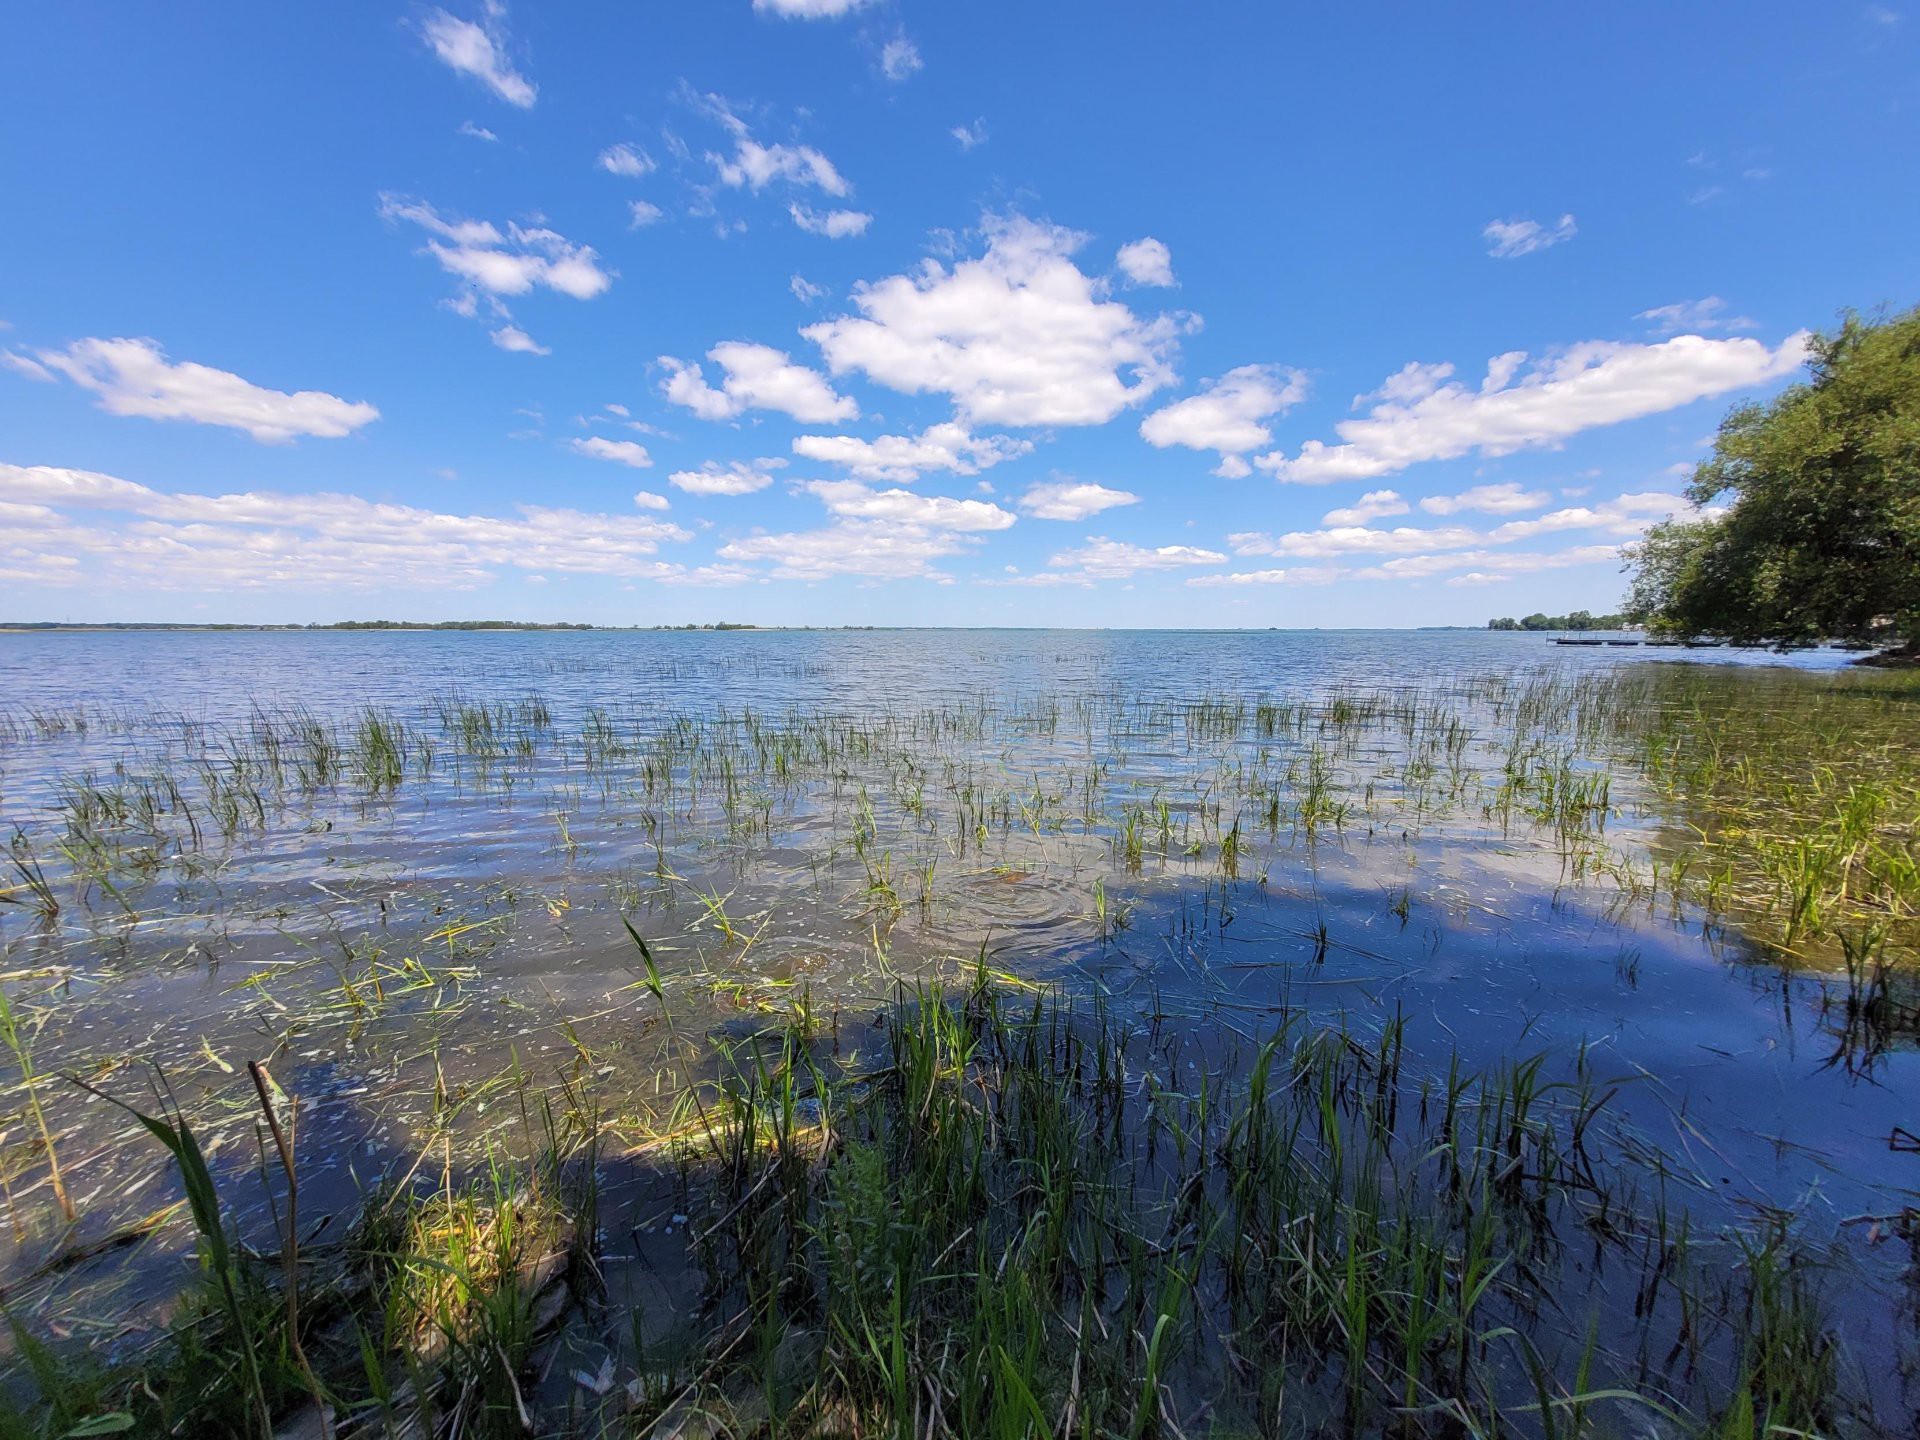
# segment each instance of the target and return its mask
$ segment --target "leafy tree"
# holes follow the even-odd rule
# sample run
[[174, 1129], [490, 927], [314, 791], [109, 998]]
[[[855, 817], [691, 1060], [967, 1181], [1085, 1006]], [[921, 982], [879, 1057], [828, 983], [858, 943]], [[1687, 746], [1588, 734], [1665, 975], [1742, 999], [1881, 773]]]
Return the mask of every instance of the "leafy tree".
[[1619, 614], [1594, 615], [1586, 610], [1578, 610], [1566, 615], [1557, 616], [1536, 612], [1517, 620], [1511, 617], [1502, 617], [1489, 620], [1487, 629], [1497, 631], [1539, 631], [1562, 630], [1582, 631], [1619, 629], [1629, 617]]
[[1628, 552], [1633, 575], [1628, 609], [1656, 628], [1783, 644], [1829, 638], [1864, 640], [1892, 631], [1905, 640], [1908, 654], [1920, 654], [1920, 312], [1920, 308], [1870, 321], [1849, 313], [1837, 330], [1809, 341], [1809, 377], [1769, 403], [1739, 406], [1722, 421], [1711, 457], [1698, 466], [1688, 494], [1697, 504], [1726, 507], [1699, 520], [1668, 520]]

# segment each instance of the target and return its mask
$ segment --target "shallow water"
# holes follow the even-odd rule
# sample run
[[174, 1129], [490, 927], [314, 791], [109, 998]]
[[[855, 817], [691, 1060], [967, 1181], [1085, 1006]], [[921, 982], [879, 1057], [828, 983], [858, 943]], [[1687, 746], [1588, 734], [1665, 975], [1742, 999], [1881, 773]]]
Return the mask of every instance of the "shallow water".
[[[35, 1018], [34, 1063], [139, 1093], [129, 1061], [157, 1063], [232, 1177], [255, 1162], [244, 1060], [264, 1056], [306, 1105], [307, 1183], [324, 1209], [413, 1153], [451, 1094], [463, 1135], [503, 1132], [510, 1119], [487, 1098], [508, 1068], [585, 1067], [615, 1124], [636, 1140], [664, 1121], [684, 1077], [621, 915], [650, 941], [679, 1038], [741, 1039], [804, 996], [851, 1049], [870, 1035], [873, 1009], [901, 978], [958, 978], [978, 963], [1185, 1029], [1196, 1065], [1248, 1050], [1290, 1009], [1367, 1029], [1404, 1014], [1412, 1068], [1541, 1052], [1563, 1073], [1580, 1057], [1619, 1091], [1614, 1116], [1665, 1154], [1684, 1205], [1711, 1220], [1778, 1206], [1858, 1249], [1868, 1284], [1892, 1279], [1859, 1218], [1913, 1205], [1920, 1159], [1889, 1144], [1916, 1121], [1916, 1055], [1895, 1045], [1860, 1065], [1835, 1024], [1830, 977], [1784, 970], [1732, 918], [1623, 886], [1618, 876], [1686, 844], [1686, 799], [1659, 796], [1569, 721], [1528, 717], [1526, 695], [1566, 697], [1597, 678], [1633, 678], [1637, 703], [1716, 704], [1747, 713], [1797, 705], [1849, 656], [1553, 647], [1541, 636], [1463, 632], [856, 632], [680, 633], [108, 633], [0, 635], [0, 815], [61, 903], [51, 918], [0, 906], [9, 994]], [[105, 1107], [46, 1092], [86, 1233], [103, 1234], [166, 1199], [167, 1174]], [[1495, 787], [1519, 736], [1612, 783], [1603, 805], [1565, 828], [1499, 805]], [[16, 1218], [5, 1274], [33, 1271], [52, 1242], [44, 1178], [19, 1125], [8, 1137]], [[370, 707], [402, 737], [400, 772], [381, 783], [357, 771], [353, 737]], [[126, 796], [166, 775], [180, 800], [132, 817], [111, 807], [76, 830], [76, 794]], [[302, 773], [297, 729], [312, 721], [341, 744], [331, 773]], [[1863, 1306], [1848, 1317], [1869, 1349], [1886, 1342], [1886, 1314]]]

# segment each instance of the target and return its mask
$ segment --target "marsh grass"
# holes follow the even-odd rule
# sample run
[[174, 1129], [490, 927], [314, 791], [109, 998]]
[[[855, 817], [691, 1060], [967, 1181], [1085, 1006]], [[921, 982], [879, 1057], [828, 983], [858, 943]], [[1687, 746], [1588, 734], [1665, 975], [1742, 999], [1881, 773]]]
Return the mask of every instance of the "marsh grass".
[[197, 1134], [160, 1080], [151, 1113], [87, 1086], [98, 1098], [125, 1109], [172, 1160], [197, 1236], [199, 1275], [160, 1336], [132, 1353], [101, 1355], [58, 1348], [10, 1315], [17, 1370], [0, 1402], [0, 1436], [44, 1439], [128, 1433], [267, 1440], [300, 1422], [320, 1436], [403, 1435], [520, 1436], [531, 1433], [535, 1353], [579, 1298], [594, 1291], [599, 1118], [571, 1080], [534, 1102], [519, 1086], [527, 1158], [517, 1161], [490, 1150], [468, 1180], [446, 1174], [439, 1185], [417, 1185], [412, 1175], [375, 1186], [343, 1241], [303, 1247], [298, 1227], [297, 1110], [259, 1066], [253, 1080], [281, 1175], [278, 1256], [262, 1255], [238, 1237]]
[[[873, 1051], [845, 1051], [809, 1001], [719, 1054], [679, 1124], [641, 1148], [684, 1195], [686, 1244], [705, 1281], [665, 1334], [600, 1306], [602, 1120], [578, 1077], [538, 1096], [517, 1066], [504, 1091], [519, 1114], [520, 1159], [489, 1145], [470, 1174], [421, 1182], [418, 1167], [372, 1188], [344, 1242], [298, 1244], [296, 1132], [275, 1118], [291, 1104], [263, 1074], [254, 1080], [281, 1170], [280, 1255], [261, 1255], [237, 1240], [195, 1131], [162, 1087], [157, 1112], [133, 1114], [174, 1163], [199, 1240], [200, 1278], [161, 1341], [129, 1357], [72, 1353], [18, 1328], [14, 1406], [0, 1415], [0, 1435], [271, 1435], [316, 1404], [339, 1435], [1178, 1436], [1325, 1432], [1419, 1435], [1821, 1434], [1872, 1423], [1831, 1332], [1823, 1257], [1784, 1216], [1704, 1234], [1667, 1204], [1665, 1162], [1611, 1115], [1620, 1087], [1581, 1056], [1566, 1079], [1550, 1080], [1541, 1056], [1423, 1075], [1407, 1068], [1408, 1021], [1394, 1015], [1371, 1037], [1287, 1014], [1246, 1056], [1203, 1062], [1179, 1032], [996, 980], [983, 957], [959, 990], [902, 990]], [[539, 1377], [582, 1338], [608, 1358], [559, 1394]], [[581, 1386], [609, 1398], [582, 1409]]]
[[[1639, 1430], [1753, 1435], [1819, 1432], [1849, 1406], [1818, 1294], [1818, 1257], [1781, 1221], [1719, 1237], [1673, 1236], [1665, 1208], [1640, 1213], [1636, 1176], [1620, 1173], [1606, 1108], [1616, 1091], [1582, 1066], [1572, 1082], [1546, 1082], [1539, 1058], [1425, 1079], [1405, 1073], [1402, 1021], [1372, 1040], [1290, 1019], [1261, 1044], [1241, 1083], [1203, 1073], [1175, 1083], [1181, 1044], [1050, 998], [1005, 993], [980, 978], [956, 998], [926, 989], [895, 1005], [882, 1055], [845, 1068], [800, 1026], [773, 1033], [722, 1082], [712, 1130], [691, 1140], [711, 1168], [694, 1228], [708, 1281], [704, 1326], [682, 1384], [636, 1397], [640, 1433], [671, 1434], [693, 1412], [713, 1417], [714, 1433], [1110, 1436], [1319, 1432], [1552, 1436]], [[1574, 1283], [1568, 1255], [1591, 1245], [1620, 1269], [1619, 1293]]]
[[[76, 1211], [65, 1185], [59, 1162], [55, 1138], [41, 1100], [42, 1077], [36, 1071], [32, 1056], [32, 1038], [24, 1030], [4, 987], [0, 985], [0, 1039], [12, 1057], [19, 1073], [26, 1111], [30, 1119], [48, 1170], [48, 1182], [56, 1203], [68, 1225], [76, 1219]], [[21, 1222], [16, 1211], [11, 1217], [17, 1228]], [[13, 1210], [9, 1183], [9, 1211]]]
[[0, 903], [21, 907], [36, 915], [43, 921], [51, 921], [59, 915], [60, 903], [46, 874], [33, 852], [31, 844], [23, 830], [16, 828], [9, 842], [8, 863], [16, 881], [0, 891]]
[[[431, 1054], [431, 1101], [406, 1117], [419, 1159], [368, 1203], [350, 1241], [311, 1243], [295, 1229], [298, 1125], [279, 1144], [263, 1094], [258, 1141], [277, 1214], [270, 1256], [198, 1229], [202, 1280], [149, 1353], [85, 1356], [23, 1328], [21, 1434], [62, 1434], [121, 1413], [159, 1433], [256, 1433], [327, 1394], [344, 1433], [594, 1433], [538, 1380], [597, 1272], [587, 1077], [618, 1071], [621, 1132], [680, 1186], [705, 1293], [666, 1333], [610, 1311], [620, 1377], [589, 1409], [615, 1433], [672, 1433], [697, 1408], [740, 1434], [1181, 1435], [1319, 1431], [1453, 1435], [1873, 1433], [1855, 1373], [1822, 1332], [1837, 1302], [1823, 1246], [1771, 1210], [1741, 1229], [1690, 1172], [1615, 1120], [1606, 1083], [1578, 1056], [1414, 1071], [1398, 1017], [1363, 1033], [1294, 1014], [1256, 1036], [1181, 945], [1254, 901], [1312, 967], [1369, 943], [1320, 883], [1323, 859], [1374, 849], [1397, 869], [1368, 902], [1413, 931], [1437, 911], [1419, 847], [1498, 847], [1545, 856], [1567, 893], [1738, 943], [1723, 952], [1815, 978], [1834, 1063], [1872, 1075], [1920, 1032], [1920, 736], [1912, 681], [1890, 675], [1754, 680], [1735, 702], [1710, 675], [1638, 670], [1438, 677], [1415, 687], [1185, 700], [1092, 694], [679, 714], [601, 704], [561, 721], [545, 701], [451, 697], [328, 718], [293, 705], [233, 726], [97, 711], [0, 717], [0, 745], [80, 758], [68, 772], [8, 789], [4, 938], [84, 962], [103, 986], [140, 936], [187, 915], [215, 934], [249, 889], [251, 857], [324, 847], [331, 828], [402, 844], [426, 814], [532, 816], [566, 862], [560, 877], [508, 878], [482, 903], [389, 931], [385, 882], [314, 887], [361, 921], [338, 941], [308, 939], [311, 896], [269, 897], [308, 958], [249, 972], [230, 992], [276, 1053]], [[1103, 1011], [1006, 973], [896, 997], [877, 1047], [841, 1047], [842, 1014], [894, 981], [917, 922], [930, 950], [1023, 904], [1118, 966], [1151, 948], [1127, 920], [1168, 895], [1166, 975]], [[599, 867], [641, 966], [616, 1022], [541, 1009], [576, 1072], [549, 1107], [497, 1050], [538, 1006], [491, 983], [491, 946], [526, 923], [580, 924], [591, 909], [565, 881]], [[103, 1183], [57, 1170], [77, 1128], [98, 1137], [102, 1107], [63, 1112], [40, 1067], [116, 1075], [52, 986], [5, 1021], [19, 1122], [2, 1157], [16, 1226], [44, 1183], [67, 1221]], [[859, 931], [865, 970], [830, 996], [758, 968], [786, 926]], [[442, 1075], [439, 1045], [458, 1023], [492, 1045], [465, 1077]], [[786, 893], [755, 882], [763, 854], [805, 848]], [[154, 1113], [177, 1157], [198, 1132], [169, 1100]], [[1606, 939], [1623, 986], [1643, 983], [1637, 948]], [[521, 1109], [516, 1143], [497, 1133], [506, 1103]], [[95, 1171], [125, 1147], [86, 1145]]]

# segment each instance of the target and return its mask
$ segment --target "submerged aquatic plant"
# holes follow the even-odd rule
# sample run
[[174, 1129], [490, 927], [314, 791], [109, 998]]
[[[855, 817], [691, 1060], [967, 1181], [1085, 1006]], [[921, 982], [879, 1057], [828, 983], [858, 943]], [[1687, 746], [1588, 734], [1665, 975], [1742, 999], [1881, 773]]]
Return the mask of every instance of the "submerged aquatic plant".
[[[605, 1086], [615, 1126], [684, 1216], [675, 1320], [613, 1312], [618, 1372], [590, 1403], [623, 1431], [706, 1405], [749, 1433], [1199, 1434], [1207, 1425], [1463, 1435], [1871, 1429], [1852, 1368], [1808, 1338], [1836, 1295], [1874, 1303], [1792, 1224], [1731, 1228], [1712, 1184], [1615, 1123], [1577, 1058], [1450, 1068], [1432, 1031], [1422, 1073], [1397, 1022], [1311, 1023], [1323, 996], [1395, 994], [1413, 953], [1474, 964], [1461, 911], [1500, 900], [1429, 866], [1436, 853], [1531, 869], [1636, 1003], [1657, 1004], [1661, 934], [1685, 930], [1796, 967], [1843, 1068], [1888, 1070], [1920, 1030], [1914, 976], [1920, 949], [1920, 757], [1909, 681], [1891, 677], [1724, 681], [1644, 670], [1424, 676], [1406, 684], [1180, 698], [1066, 683], [1042, 694], [711, 705], [444, 698], [378, 711], [112, 722], [117, 759], [5, 797], [20, 824], [1, 923], [33, 972], [107, 1005], [121, 983], [218, 976], [230, 1021], [140, 1043], [189, 1058], [208, 1089], [155, 1117], [222, 1156], [244, 1046], [263, 1036], [291, 1084], [310, 1065], [421, 1161], [357, 1223], [356, 1281], [333, 1285], [337, 1241], [275, 1225], [270, 1256], [227, 1210], [237, 1305], [209, 1278], [171, 1380], [148, 1377], [175, 1424], [219, 1376], [245, 1425], [312, 1402], [292, 1341], [351, 1419], [557, 1431], [549, 1283], [528, 1296], [525, 1267], [565, 1249], [567, 1276], [648, 1241], [579, 1218], [586, 1202], [544, 1178], [537, 1135], [508, 1155], [499, 1136], [527, 1095], [519, 1059], [551, 1049], [574, 1083]], [[22, 1171], [58, 1157], [89, 1227], [119, 1220], [101, 1177], [125, 1155], [98, 1115], [33, 1114], [40, 1066], [100, 1075], [126, 1057], [86, 1028], [100, 1007], [50, 1010], [21, 1069]], [[1018, 939], [988, 985], [884, 1000], [893, 979], [959, 974], [988, 926]], [[490, 846], [564, 816], [561, 849]], [[108, 1384], [98, 1415], [153, 1413]], [[291, 1125], [272, 1203], [294, 1192]], [[1082, 999], [1035, 993], [1064, 972]], [[627, 930], [587, 919], [605, 895]], [[84, 1301], [41, 1303], [64, 1327]], [[260, 1382], [241, 1378], [248, 1332]]]
[[[19, 1019], [4, 988], [0, 985], [0, 1040], [12, 1056], [20, 1074], [26, 1107], [48, 1167], [48, 1181], [57, 1204], [69, 1225], [75, 1220], [77, 1212], [64, 1183], [53, 1132], [48, 1122], [40, 1096], [41, 1078], [33, 1064], [31, 1039], [21, 1028]], [[18, 1214], [11, 1216], [17, 1229], [19, 1223]]]

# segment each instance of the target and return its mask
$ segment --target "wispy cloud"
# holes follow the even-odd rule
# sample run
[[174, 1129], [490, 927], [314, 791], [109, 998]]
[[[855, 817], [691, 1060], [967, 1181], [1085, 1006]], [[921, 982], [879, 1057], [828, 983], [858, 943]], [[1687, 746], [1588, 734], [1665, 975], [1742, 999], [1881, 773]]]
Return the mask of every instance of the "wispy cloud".
[[881, 50], [879, 65], [883, 76], [890, 82], [901, 83], [923, 68], [923, 60], [915, 43], [908, 37], [901, 35], [888, 40]]
[[1335, 567], [1287, 567], [1235, 572], [1227, 572], [1189, 577], [1185, 583], [1193, 588], [1233, 588], [1280, 585], [1327, 585], [1342, 577], [1345, 572]]
[[1637, 314], [1635, 318], [1647, 321], [1661, 335], [1688, 332], [1700, 333], [1715, 330], [1747, 330], [1756, 328], [1756, 322], [1746, 316], [1725, 314], [1726, 302], [1716, 295], [1651, 308]]
[[538, 88], [515, 68], [506, 55], [509, 39], [505, 26], [505, 6], [495, 1], [485, 6], [483, 24], [458, 18], [442, 8], [431, 11], [421, 23], [420, 32], [437, 58], [450, 69], [479, 81], [499, 98], [521, 109], [534, 107]]
[[1537, 252], [1572, 239], [1578, 233], [1575, 218], [1571, 213], [1563, 215], [1550, 226], [1532, 219], [1519, 217], [1489, 221], [1482, 231], [1483, 238], [1488, 242], [1488, 254], [1496, 258], [1513, 258]]
[[643, 149], [631, 143], [621, 142], [603, 149], [596, 158], [597, 166], [608, 173], [625, 178], [642, 178], [657, 169], [657, 162]]
[[827, 19], [840, 18], [872, 2], [872, 0], [753, 0], [753, 7], [756, 11], [791, 19]]
[[879, 580], [924, 579], [950, 584], [952, 577], [937, 569], [937, 561], [969, 552], [976, 540], [965, 535], [892, 522], [847, 520], [819, 529], [755, 535], [726, 543], [716, 552], [721, 560], [742, 565], [768, 564], [770, 578], [811, 581], [855, 576]]
[[[428, 203], [406, 195], [382, 194], [379, 213], [390, 222], [404, 222], [422, 228], [429, 237], [420, 253], [431, 256], [460, 286], [447, 306], [463, 316], [511, 322], [511, 312], [504, 300], [541, 288], [581, 300], [596, 298], [610, 288], [616, 273], [604, 267], [594, 247], [574, 243], [545, 225], [509, 223], [504, 231], [490, 222], [445, 216]], [[494, 343], [505, 350], [549, 354], [514, 323], [502, 323], [491, 332]]]
[[707, 158], [723, 185], [759, 192], [776, 181], [803, 188], [817, 188], [836, 199], [851, 194], [852, 186], [822, 151], [805, 144], [763, 144], [756, 140], [747, 124], [724, 97], [711, 93], [695, 97], [695, 103], [726, 130], [734, 142], [731, 154], [708, 152]]
[[864, 233], [873, 218], [871, 214], [850, 210], [833, 210], [819, 212], [795, 202], [789, 205], [789, 213], [797, 227], [805, 232], [833, 239], [856, 237]]

